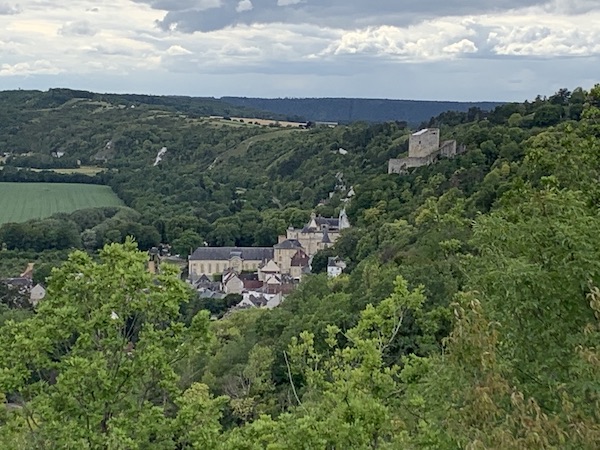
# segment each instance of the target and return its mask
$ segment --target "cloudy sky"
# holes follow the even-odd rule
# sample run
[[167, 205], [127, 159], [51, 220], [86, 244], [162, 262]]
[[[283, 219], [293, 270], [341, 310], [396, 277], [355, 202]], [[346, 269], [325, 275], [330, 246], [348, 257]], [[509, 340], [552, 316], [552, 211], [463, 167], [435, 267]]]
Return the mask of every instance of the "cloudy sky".
[[590, 87], [600, 81], [600, 0], [95, 0], [0, 0], [0, 89], [66, 87], [104, 92], [124, 92], [211, 96], [238, 95], [272, 97], [364, 97], [443, 100], [522, 100], [540, 95], [550, 95], [561, 87]]

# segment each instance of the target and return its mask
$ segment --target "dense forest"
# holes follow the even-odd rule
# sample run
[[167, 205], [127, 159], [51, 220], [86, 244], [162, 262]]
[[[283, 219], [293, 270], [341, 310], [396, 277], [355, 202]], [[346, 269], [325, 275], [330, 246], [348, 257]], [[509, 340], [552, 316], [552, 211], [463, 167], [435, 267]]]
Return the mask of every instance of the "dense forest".
[[416, 125], [442, 113], [448, 111], [466, 112], [472, 108], [488, 111], [502, 104], [502, 102], [461, 102], [439, 101], [405, 100], [349, 98], [279, 98], [275, 99], [236, 97], [222, 97], [221, 100], [235, 106], [253, 108], [283, 115], [287, 117], [300, 117], [306, 120], [331, 122], [348, 123], [359, 121], [372, 122], [403, 121], [412, 125]]
[[[48, 295], [34, 311], [13, 298], [0, 306], [0, 448], [23, 448], [422, 449], [596, 449], [600, 447], [600, 216], [600, 84], [588, 91], [579, 88], [521, 104], [504, 104], [491, 111], [443, 112], [422, 125], [440, 127], [442, 137], [465, 143], [468, 152], [400, 176], [386, 174], [386, 161], [407, 152], [408, 127], [395, 122], [297, 130], [225, 121], [190, 124], [189, 117], [168, 116], [127, 122], [119, 115], [96, 126], [107, 128], [99, 141], [122, 139], [103, 164], [108, 170], [95, 178], [113, 187], [130, 209], [103, 209], [53, 217], [70, 231], [44, 249], [27, 237], [32, 229], [43, 230], [45, 220], [22, 224], [20, 241], [6, 243], [17, 234], [15, 223], [0, 227], [7, 259], [26, 251], [57, 258], [69, 248], [80, 248], [48, 276]], [[205, 306], [167, 264], [156, 277], [146, 271], [147, 253], [136, 250], [162, 240], [184, 249], [206, 240], [215, 245], [268, 245], [289, 224], [301, 224], [318, 203], [317, 211], [333, 215], [345, 204], [353, 226], [333, 246], [315, 257], [315, 273], [320, 271], [327, 256], [338, 255], [349, 263], [345, 274], [332, 280], [320, 272], [309, 276], [277, 309], [236, 311], [212, 322]], [[1, 177], [58, 177], [57, 173], [29, 171], [6, 165]], [[153, 166], [156, 150], [169, 147], [163, 162]], [[94, 153], [72, 147], [69, 151], [80, 160]], [[19, 141], [21, 123], [9, 138]], [[346, 204], [351, 185], [355, 194]], [[140, 236], [136, 245], [127, 235]]]

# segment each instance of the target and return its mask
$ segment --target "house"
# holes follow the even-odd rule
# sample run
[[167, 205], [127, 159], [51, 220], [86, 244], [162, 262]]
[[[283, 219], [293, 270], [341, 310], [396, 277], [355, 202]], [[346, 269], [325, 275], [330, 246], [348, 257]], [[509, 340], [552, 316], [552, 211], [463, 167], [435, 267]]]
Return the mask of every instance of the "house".
[[223, 276], [222, 285], [224, 290], [226, 294], [241, 294], [244, 288], [244, 284], [243, 282], [234, 271], [227, 271]]
[[204, 299], [222, 299], [227, 295], [224, 293], [219, 291], [215, 291], [210, 289], [200, 289], [199, 292], [199, 298]]
[[10, 288], [18, 290], [19, 293], [25, 294], [29, 292], [32, 286], [32, 280], [27, 277], [17, 277], [13, 278], [4, 279], [4, 283]]
[[[279, 244], [283, 244], [286, 240], [296, 241], [301, 245], [295, 249], [301, 248], [310, 258], [319, 251], [332, 246], [339, 236], [342, 230], [350, 227], [350, 223], [346, 214], [345, 209], [342, 209], [337, 218], [329, 218], [317, 216], [313, 213], [309, 221], [302, 229], [288, 228], [286, 235], [279, 237]], [[295, 255], [295, 252], [290, 255]]]
[[329, 257], [328, 259], [327, 272], [329, 277], [336, 277], [340, 275], [346, 267], [345, 262], [341, 258], [337, 257]]
[[253, 294], [246, 296], [235, 306], [240, 309], [247, 308], [262, 308], [267, 306], [269, 301], [264, 295], [260, 294]]
[[192, 282], [203, 275], [211, 276], [215, 274], [221, 274], [228, 270], [232, 270], [239, 274], [244, 271], [257, 271], [260, 265], [274, 258], [274, 249], [271, 247], [199, 247], [189, 256], [188, 261], [189, 276]]
[[258, 279], [264, 283], [268, 277], [272, 275], [281, 275], [281, 270], [275, 261], [271, 259], [265, 264], [260, 266], [258, 272]]
[[44, 286], [42, 284], [38, 283], [30, 290], [30, 302], [34, 307], [44, 298], [46, 294], [46, 290]]
[[298, 284], [298, 280], [294, 280], [291, 276], [287, 275], [272, 275], [266, 280], [262, 291], [268, 294], [279, 294], [286, 295], [294, 291]]
[[276, 294], [268, 294], [256, 292], [249, 292], [243, 294], [243, 298], [235, 307], [235, 309], [258, 308], [263, 308], [272, 309], [280, 305], [283, 301], [283, 297], [280, 293]]
[[302, 249], [298, 249], [294, 255], [291, 259], [290, 266], [290, 276], [296, 280], [300, 280], [305, 273], [310, 273], [310, 258]]
[[441, 156], [451, 158], [465, 151], [465, 146], [457, 146], [457, 142], [453, 140], [443, 141], [440, 146], [440, 130], [437, 128], [428, 128], [417, 131], [409, 136], [409, 153], [408, 157], [396, 159], [390, 159], [388, 163], [388, 173], [406, 173], [408, 169], [428, 165], [434, 162]]
[[281, 270], [281, 273], [289, 274], [291, 270], [291, 261], [294, 256], [299, 250], [304, 250], [299, 240], [295, 239], [287, 239], [279, 243], [274, 246], [274, 259], [277, 264]]
[[283, 297], [281, 293], [279, 293], [272, 296], [271, 297], [268, 301], [265, 307], [268, 309], [272, 309], [278, 306], [282, 303], [283, 299]]
[[217, 281], [212, 280], [205, 275], [203, 275], [196, 280], [192, 282], [192, 286], [198, 291], [207, 289], [213, 291], [219, 291], [221, 288], [221, 283]]

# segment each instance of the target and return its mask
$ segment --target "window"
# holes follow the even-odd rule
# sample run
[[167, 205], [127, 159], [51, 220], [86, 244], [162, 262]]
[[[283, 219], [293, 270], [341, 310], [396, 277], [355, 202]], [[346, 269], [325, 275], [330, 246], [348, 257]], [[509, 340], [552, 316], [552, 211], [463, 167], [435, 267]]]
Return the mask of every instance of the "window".
[[204, 264], [200, 264], [200, 273], [204, 274], [205, 273], [204, 270]]
[[208, 267], [208, 269], [207, 270], [209, 274], [212, 274], [212, 266], [209, 262]]

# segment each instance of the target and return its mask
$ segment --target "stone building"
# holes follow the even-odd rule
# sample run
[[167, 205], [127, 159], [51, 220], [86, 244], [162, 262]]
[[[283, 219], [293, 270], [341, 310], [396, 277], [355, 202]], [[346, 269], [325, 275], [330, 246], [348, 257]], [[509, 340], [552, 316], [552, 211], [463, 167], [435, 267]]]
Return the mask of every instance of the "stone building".
[[429, 156], [434, 152], [438, 150], [440, 146], [440, 130], [437, 128], [427, 128], [416, 132], [410, 135], [409, 140], [409, 157], [420, 158], [424, 158]]
[[298, 250], [304, 249], [303, 248], [299, 240], [295, 239], [287, 239], [279, 243], [274, 246], [274, 260], [281, 269], [281, 273], [288, 274], [290, 273], [292, 259]]
[[465, 151], [464, 146], [458, 146], [456, 140], [443, 141], [440, 145], [440, 131], [436, 128], [427, 128], [411, 134], [409, 138], [409, 151], [408, 157], [396, 159], [390, 159], [388, 163], [388, 173], [405, 173], [409, 169], [423, 166], [431, 164], [437, 160], [440, 156], [444, 157], [451, 158]]
[[[328, 218], [317, 216], [313, 213], [308, 223], [301, 229], [289, 228], [284, 236], [279, 237], [279, 246], [286, 241], [297, 241], [305, 253], [310, 257], [314, 256], [318, 251], [332, 246], [339, 236], [342, 230], [351, 227], [344, 208], [342, 209], [338, 218]], [[291, 255], [295, 255], [295, 250]]]
[[274, 249], [271, 247], [199, 247], [188, 258], [189, 277], [192, 282], [204, 275], [211, 276], [215, 274], [221, 274], [226, 271], [232, 270], [238, 273], [245, 271], [257, 271], [260, 266], [274, 258]]

